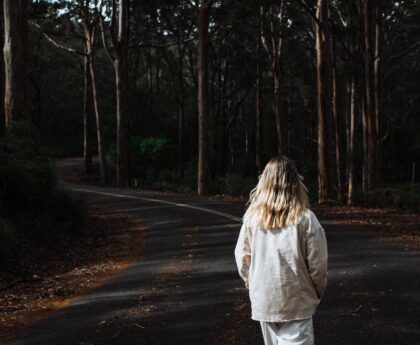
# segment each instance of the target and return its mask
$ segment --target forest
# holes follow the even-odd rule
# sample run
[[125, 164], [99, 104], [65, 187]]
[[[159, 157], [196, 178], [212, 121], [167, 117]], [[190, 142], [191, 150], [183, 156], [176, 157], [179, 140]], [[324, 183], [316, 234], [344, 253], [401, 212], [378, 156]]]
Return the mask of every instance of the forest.
[[419, 81], [420, 9], [418, 1], [357, 0], [349, 1], [332, 0], [224, 1], [35, 0], [4, 0], [4, 59], [3, 64], [4, 111], [1, 122], [4, 135], [12, 131], [13, 126], [22, 128], [54, 157], [84, 156], [85, 175], [98, 174], [97, 183], [187, 191], [202, 194], [247, 194], [265, 163], [275, 154], [286, 154], [294, 160], [305, 179], [313, 201], [351, 203], [365, 198], [366, 193], [390, 186], [406, 187], [417, 183], [416, 168], [420, 153]]
[[[420, 0], [223, 0], [0, 0], [0, 44], [3, 48], [0, 70], [0, 340], [4, 345], [22, 344], [63, 345], [86, 344], [199, 344], [224, 345], [261, 343], [259, 324], [251, 320], [250, 286], [243, 263], [259, 262], [269, 278], [292, 284], [274, 292], [270, 309], [280, 300], [288, 310], [298, 311], [285, 321], [306, 319], [299, 308], [310, 299], [316, 306], [323, 300], [314, 318], [317, 344], [419, 344], [419, 297], [420, 241]], [[267, 197], [263, 215], [300, 216], [301, 223], [281, 231], [255, 232], [276, 254], [255, 255], [243, 214], [257, 182]], [[264, 167], [275, 157], [290, 168], [272, 173]], [[310, 198], [299, 182], [301, 176]], [[303, 287], [297, 271], [305, 278]], [[286, 186], [286, 177], [294, 180]]]

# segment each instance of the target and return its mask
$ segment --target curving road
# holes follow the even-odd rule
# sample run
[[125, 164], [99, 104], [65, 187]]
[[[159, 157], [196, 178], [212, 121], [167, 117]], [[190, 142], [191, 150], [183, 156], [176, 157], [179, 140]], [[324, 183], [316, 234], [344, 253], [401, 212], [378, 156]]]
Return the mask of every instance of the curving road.
[[[33, 344], [48, 345], [128, 344], [149, 345], [262, 344], [259, 325], [251, 320], [247, 294], [236, 272], [233, 251], [240, 225], [240, 219], [245, 209], [242, 203], [211, 200], [203, 198], [161, 194], [151, 194], [129, 190], [78, 185], [66, 185], [75, 192], [83, 194], [89, 203], [110, 206], [118, 213], [125, 213], [145, 226], [145, 248], [132, 265], [86, 295], [82, 296], [55, 314], [19, 332], [14, 340], [3, 345]], [[317, 345], [411, 345], [420, 344], [420, 250], [400, 242], [383, 241], [371, 232], [356, 231], [348, 227], [331, 224], [321, 220], [327, 234], [329, 249], [329, 283], [324, 299], [314, 319]]]

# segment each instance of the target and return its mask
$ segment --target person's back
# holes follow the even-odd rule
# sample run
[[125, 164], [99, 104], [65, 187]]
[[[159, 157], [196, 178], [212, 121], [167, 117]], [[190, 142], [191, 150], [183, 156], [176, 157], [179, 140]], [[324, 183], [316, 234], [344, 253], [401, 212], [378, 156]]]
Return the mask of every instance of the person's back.
[[260, 182], [251, 194], [250, 205], [246, 213], [235, 250], [235, 256], [239, 272], [249, 290], [252, 310], [252, 319], [261, 322], [265, 344], [313, 344], [312, 318], [323, 294], [327, 278], [327, 245], [324, 231], [317, 218], [308, 206], [306, 190], [292, 162], [283, 155], [270, 161], [261, 176]]

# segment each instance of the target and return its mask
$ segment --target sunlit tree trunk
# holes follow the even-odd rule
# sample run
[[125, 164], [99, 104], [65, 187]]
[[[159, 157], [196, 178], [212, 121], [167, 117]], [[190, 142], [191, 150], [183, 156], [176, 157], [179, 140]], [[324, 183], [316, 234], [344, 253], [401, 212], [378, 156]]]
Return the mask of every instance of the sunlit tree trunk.
[[82, 11], [86, 49], [86, 53], [88, 58], [88, 62], [92, 89], [92, 97], [96, 122], [96, 128], [97, 144], [100, 173], [100, 179], [102, 184], [107, 183], [108, 178], [106, 164], [106, 155], [105, 146], [103, 138], [103, 130], [102, 119], [99, 108], [99, 100], [95, 65], [94, 54], [94, 48], [93, 43], [95, 35], [94, 31], [95, 27], [91, 24], [90, 11], [90, 0], [85, 0], [81, 7]]
[[99, 102], [97, 86], [96, 71], [93, 56], [89, 54], [89, 60], [90, 72], [92, 84], [92, 91], [93, 101], [96, 123], [96, 127], [97, 143], [99, 163], [100, 171], [101, 183], [103, 184], [107, 183], [108, 177], [107, 179], [106, 160], [106, 154], [104, 142], [103, 137], [103, 131], [102, 118], [100, 114], [99, 107]]
[[3, 47], [4, 59], [5, 87], [4, 94], [4, 113], [6, 130], [11, 129], [13, 121], [24, 120], [29, 121], [30, 117], [28, 97], [28, 72], [27, 68], [28, 60], [28, 26], [29, 0], [4, 0], [3, 4], [4, 18], [4, 49]]
[[[4, 134], [5, 130], [5, 110], [4, 98], [5, 76], [5, 71], [4, 58], [0, 58], [0, 136]], [[0, 0], [0, 32], [4, 33], [4, 5], [3, 0]], [[0, 46], [4, 48], [4, 34], [3, 34], [1, 35], [0, 36]]]

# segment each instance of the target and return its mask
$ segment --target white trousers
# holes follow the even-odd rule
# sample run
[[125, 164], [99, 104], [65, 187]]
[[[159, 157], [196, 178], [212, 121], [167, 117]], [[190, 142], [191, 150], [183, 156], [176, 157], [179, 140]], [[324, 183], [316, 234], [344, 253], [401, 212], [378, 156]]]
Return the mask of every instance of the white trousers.
[[311, 319], [289, 321], [285, 322], [268, 322], [260, 321], [263, 336], [265, 345], [314, 345], [314, 338], [312, 317]]

